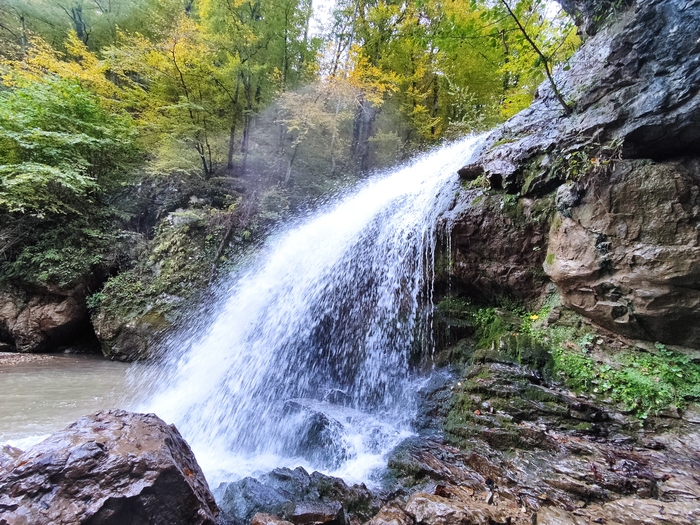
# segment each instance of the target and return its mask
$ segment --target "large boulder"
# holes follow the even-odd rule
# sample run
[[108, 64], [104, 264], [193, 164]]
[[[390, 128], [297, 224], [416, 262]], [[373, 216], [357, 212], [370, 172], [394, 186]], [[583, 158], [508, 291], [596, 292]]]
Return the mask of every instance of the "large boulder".
[[0, 345], [21, 352], [40, 352], [54, 349], [64, 344], [74, 341], [92, 333], [88, 312], [85, 302], [85, 290], [81, 287], [68, 290], [49, 288], [32, 291], [4, 285], [0, 290]]
[[50, 524], [57, 525], [214, 525], [218, 510], [204, 477], [189, 447], [174, 426], [169, 426], [153, 414], [139, 414], [118, 410], [110, 410], [85, 417], [26, 451], [0, 470], [0, 525]]
[[100, 341], [103, 355], [113, 360], [126, 361], [138, 361], [154, 357], [160, 340], [172, 329], [173, 325], [161, 312], [148, 312], [138, 317], [127, 320], [101, 311], [92, 319], [95, 332]]

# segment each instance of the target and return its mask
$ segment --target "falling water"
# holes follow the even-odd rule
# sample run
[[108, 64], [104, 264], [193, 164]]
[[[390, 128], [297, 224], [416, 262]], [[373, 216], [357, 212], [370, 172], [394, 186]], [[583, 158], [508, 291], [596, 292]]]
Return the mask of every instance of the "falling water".
[[430, 321], [434, 251], [438, 216], [451, 204], [458, 187], [456, 171], [468, 161], [481, 139], [474, 137], [427, 154], [386, 175], [373, 178], [348, 195], [271, 239], [249, 268], [234, 275], [214, 314], [203, 326], [191, 327], [168, 342], [175, 361], [156, 381], [159, 390], [143, 407], [176, 424], [190, 443], [211, 482], [238, 477], [273, 467], [299, 465], [366, 481], [388, 450], [408, 433], [415, 384], [410, 379], [411, 360], [431, 350]]

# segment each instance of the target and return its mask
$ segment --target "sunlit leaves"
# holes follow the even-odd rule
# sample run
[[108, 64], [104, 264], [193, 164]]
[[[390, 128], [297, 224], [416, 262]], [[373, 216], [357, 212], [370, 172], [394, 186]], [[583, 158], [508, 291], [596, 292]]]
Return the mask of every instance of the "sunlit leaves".
[[48, 77], [33, 83], [27, 81], [25, 86], [0, 93], [0, 210], [7, 212], [21, 212], [42, 215], [54, 213], [81, 213], [81, 208], [97, 193], [114, 187], [124, 180], [127, 166], [138, 157], [138, 151], [133, 145], [133, 136], [129, 120], [125, 117], [110, 114], [100, 106], [98, 99], [74, 81]]

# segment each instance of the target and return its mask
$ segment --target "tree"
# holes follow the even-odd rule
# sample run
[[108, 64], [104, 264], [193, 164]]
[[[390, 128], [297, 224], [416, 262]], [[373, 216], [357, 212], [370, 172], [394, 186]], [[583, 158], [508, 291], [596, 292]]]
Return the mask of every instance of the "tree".
[[39, 82], [33, 82], [0, 94], [0, 210], [11, 213], [29, 213], [40, 216], [51, 214], [81, 214], [86, 203], [96, 198], [100, 192], [112, 190], [123, 181], [130, 165], [140, 157], [134, 143], [133, 127], [128, 116], [111, 114], [101, 107], [98, 99], [73, 80], [46, 78]]
[[[516, 13], [507, 0], [500, 0], [503, 5], [525, 40], [537, 57], [536, 64], [541, 66], [545, 73], [554, 94], [557, 100], [564, 110], [567, 115], [571, 114], [572, 110], [563, 97], [553, 77], [552, 65], [557, 54], [565, 43], [567, 39], [573, 39], [572, 35], [573, 25], [569, 28], [568, 35], [565, 27], [559, 43], [550, 37], [547, 39], [542, 39], [542, 27], [540, 26], [538, 31], [527, 30], [524, 23]], [[530, 10], [535, 10], [543, 4], [540, 2], [535, 2], [528, 6]], [[541, 42], [537, 43], [538, 35], [539, 35]], [[549, 52], [544, 52], [548, 46]], [[540, 24], [544, 23], [540, 17]]]

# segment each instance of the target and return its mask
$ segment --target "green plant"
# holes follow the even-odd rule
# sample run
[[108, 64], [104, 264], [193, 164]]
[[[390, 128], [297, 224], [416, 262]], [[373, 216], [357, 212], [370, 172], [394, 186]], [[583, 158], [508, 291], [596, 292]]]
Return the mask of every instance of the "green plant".
[[642, 419], [669, 407], [683, 408], [689, 400], [700, 400], [700, 366], [685, 355], [669, 351], [662, 345], [657, 345], [657, 353], [643, 353], [636, 351], [629, 351], [622, 353], [613, 365], [596, 362], [586, 353], [588, 346], [592, 344], [593, 335], [589, 334], [578, 340], [578, 350], [574, 345], [556, 347], [553, 352], [555, 364], [555, 369], [571, 388], [582, 391], [590, 391], [596, 394], [607, 394]]

